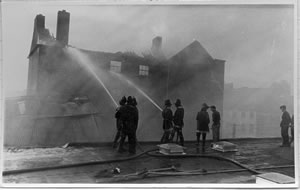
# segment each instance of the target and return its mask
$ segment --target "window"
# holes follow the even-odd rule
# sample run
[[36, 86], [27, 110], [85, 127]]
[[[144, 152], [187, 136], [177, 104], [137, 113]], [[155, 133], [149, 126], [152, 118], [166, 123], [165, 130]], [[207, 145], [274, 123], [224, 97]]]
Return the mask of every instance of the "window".
[[250, 118], [253, 119], [255, 114], [253, 113], [255, 112], [250, 112]]
[[244, 118], [245, 118], [246, 114], [245, 112], [241, 112], [241, 117]]
[[149, 72], [149, 67], [144, 65], [140, 65], [139, 68], [139, 75], [144, 76], [148, 76]]
[[110, 64], [110, 71], [116, 72], [119, 73], [121, 72], [121, 64], [123, 63], [116, 61], [111, 61]]
[[232, 112], [232, 118], [236, 118], [237, 117], [237, 113], [236, 112]]

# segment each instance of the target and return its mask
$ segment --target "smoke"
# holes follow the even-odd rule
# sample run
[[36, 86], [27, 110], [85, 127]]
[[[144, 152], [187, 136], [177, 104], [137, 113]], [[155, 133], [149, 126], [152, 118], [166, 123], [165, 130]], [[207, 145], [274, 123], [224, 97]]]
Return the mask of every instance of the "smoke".
[[159, 111], [163, 111], [161, 107], [152, 99], [139, 87], [131, 81], [124, 76], [120, 74], [113, 72], [110, 73], [114, 74], [119, 77], [120, 80], [125, 80], [130, 86], [134, 87], [137, 91], [151, 102]]
[[[151, 41], [155, 35], [161, 35], [163, 39], [163, 49], [166, 57], [171, 57], [195, 39], [199, 41], [214, 58], [226, 60], [226, 69], [225, 82], [234, 82], [236, 86], [267, 87], [275, 80], [293, 81], [293, 23], [293, 6], [279, 5], [272, 5], [222, 6], [218, 5], [214, 6], [138, 6], [75, 6], [63, 4], [27, 4], [13, 4], [5, 3], [3, 9], [3, 40], [4, 73], [6, 90], [12, 90], [25, 89], [27, 76], [24, 72], [28, 70], [26, 65], [28, 52], [32, 36], [32, 29], [34, 16], [40, 13], [46, 15], [46, 28], [49, 28], [51, 33], [55, 33], [56, 27], [57, 11], [63, 9], [71, 12], [70, 37], [70, 44], [84, 49], [109, 52], [128, 51], [133, 51], [138, 54], [149, 51], [151, 47]], [[18, 73], [18, 80], [10, 73]], [[14, 35], [21, 29], [23, 35]], [[272, 60], [272, 68], [268, 65]], [[19, 56], [15, 57], [16, 51]], [[15, 17], [17, 11], [19, 16]], [[266, 75], [265, 70], [269, 70]]]
[[116, 101], [106, 86], [101, 79], [99, 75], [95, 72], [95, 68], [92, 66], [94, 65], [88, 57], [75, 48], [67, 48], [67, 51], [65, 51], [71, 55], [69, 56], [74, 56], [78, 61], [78, 63], [84, 67], [99, 83], [105, 90], [107, 94], [110, 98], [116, 107], [118, 107], [118, 105]]
[[166, 23], [162, 22], [160, 23], [159, 23], [151, 27], [151, 29], [154, 37], [155, 36], [160, 36], [169, 37], [167, 36], [171, 33], [170, 32]]

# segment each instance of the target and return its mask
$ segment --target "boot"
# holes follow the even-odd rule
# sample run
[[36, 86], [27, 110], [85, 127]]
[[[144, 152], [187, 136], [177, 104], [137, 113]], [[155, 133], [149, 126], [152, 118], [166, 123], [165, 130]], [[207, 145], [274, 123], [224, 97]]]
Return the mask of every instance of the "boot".
[[118, 142], [114, 142], [113, 145], [113, 147], [114, 149], [118, 147]]
[[203, 137], [202, 140], [202, 152], [205, 152], [205, 145], [206, 137], [206, 133], [203, 133], [202, 136]]
[[126, 149], [122, 148], [119, 148], [118, 151], [118, 153], [122, 153], [126, 152]]
[[113, 146], [113, 148], [117, 148], [118, 146], [118, 141], [121, 136], [121, 132], [119, 131], [117, 131], [114, 141]]
[[198, 133], [196, 134], [197, 138], [197, 141], [196, 146], [199, 146], [200, 142], [200, 133]]
[[183, 146], [184, 146], [184, 138], [182, 133], [181, 132], [179, 137], [180, 141], [180, 145]]
[[126, 151], [123, 146], [124, 146], [124, 144], [126, 136], [122, 135], [119, 143], [118, 152], [121, 153], [122, 153]]

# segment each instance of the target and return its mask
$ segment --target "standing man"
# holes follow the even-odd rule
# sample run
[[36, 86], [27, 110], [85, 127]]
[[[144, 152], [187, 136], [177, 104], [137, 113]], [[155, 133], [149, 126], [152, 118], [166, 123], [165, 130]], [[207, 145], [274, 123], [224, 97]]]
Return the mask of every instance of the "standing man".
[[138, 127], [139, 113], [137, 106], [137, 101], [135, 97], [133, 97], [133, 106], [135, 109], [135, 115], [136, 113], [135, 120], [135, 133]]
[[165, 107], [163, 111], [162, 110], [163, 123], [163, 127], [164, 133], [161, 139], [161, 143], [168, 143], [170, 141], [170, 137], [171, 131], [173, 128], [173, 124], [172, 122], [173, 118], [173, 114], [171, 109], [171, 105], [172, 105], [170, 100], [169, 99], [165, 101]]
[[289, 114], [286, 110], [286, 106], [285, 105], [281, 105], [283, 106], [280, 106], [280, 108], [283, 113], [281, 118], [282, 118], [280, 125], [281, 129], [282, 143], [283, 144], [279, 147], [290, 147], [288, 131], [291, 121], [291, 118]]
[[220, 139], [220, 121], [221, 119], [220, 114], [216, 109], [216, 105], [215, 107], [214, 105], [210, 107], [210, 108], [212, 112], [212, 118], [213, 122], [212, 126], [213, 138], [213, 142], [218, 142]]
[[136, 152], [136, 135], [135, 137], [136, 122], [138, 115], [133, 105], [133, 100], [131, 96], [130, 95], [127, 99], [127, 103], [125, 107], [121, 111], [121, 119], [123, 122], [123, 126], [122, 130], [120, 143], [118, 152], [123, 152], [125, 151], [123, 147], [126, 137], [128, 136], [128, 140], [129, 148], [128, 150], [130, 155], [135, 154]]
[[125, 106], [126, 102], [127, 101], [125, 96], [123, 96], [121, 100], [119, 102], [120, 106], [116, 109], [115, 118], [116, 118], [116, 122], [117, 132], [114, 139], [113, 148], [116, 148], [118, 143], [118, 141], [121, 136], [121, 132], [123, 124], [121, 118], [121, 112], [120, 110]]
[[291, 120], [291, 125], [290, 123], [291, 131], [291, 139], [290, 144], [294, 142], [294, 115], [293, 113]]
[[183, 146], [184, 146], [184, 138], [182, 133], [182, 129], [184, 125], [184, 120], [183, 122], [184, 114], [184, 109], [181, 104], [181, 100], [179, 99], [177, 99], [175, 103], [176, 109], [173, 120], [174, 126], [174, 132], [172, 134], [171, 139], [172, 141], [176, 133], [177, 133], [177, 137], [176, 144], [179, 136], [180, 141], [180, 145]]
[[134, 123], [135, 123], [134, 135], [136, 139], [135, 141], [137, 144], [137, 134], [136, 134], [138, 126], [139, 114], [139, 112], [137, 106], [137, 101], [135, 97], [133, 97], [133, 106], [135, 109], [135, 116], [134, 121], [135, 119]]
[[196, 134], [197, 138], [197, 146], [199, 146], [200, 141], [200, 137], [202, 133], [202, 152], [205, 152], [205, 149], [206, 133], [210, 132], [209, 131], [209, 126], [208, 126], [210, 122], [209, 116], [207, 110], [210, 107], [205, 103], [203, 103], [202, 106], [200, 113], [199, 111], [196, 118], [197, 122], [197, 130]]

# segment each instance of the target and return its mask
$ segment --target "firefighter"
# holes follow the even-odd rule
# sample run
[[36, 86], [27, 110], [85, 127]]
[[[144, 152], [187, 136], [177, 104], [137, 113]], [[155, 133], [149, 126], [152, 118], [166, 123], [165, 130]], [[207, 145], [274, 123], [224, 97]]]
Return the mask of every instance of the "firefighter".
[[216, 106], [212, 105], [214, 106], [210, 106], [210, 108], [212, 112], [212, 118], [213, 122], [212, 127], [213, 138], [213, 142], [218, 142], [220, 139], [220, 119], [221, 121], [220, 113], [216, 110]]
[[199, 146], [200, 141], [200, 137], [202, 133], [202, 152], [205, 152], [205, 149], [206, 133], [210, 132], [209, 131], [209, 126], [208, 126], [210, 122], [209, 116], [207, 110], [210, 107], [205, 103], [203, 103], [202, 106], [201, 111], [197, 113], [197, 118], [196, 116], [197, 124], [197, 129], [196, 133], [197, 139], [197, 146]]
[[165, 101], [165, 107], [163, 111], [162, 110], [163, 124], [163, 128], [164, 132], [162, 137], [161, 139], [161, 143], [168, 143], [170, 140], [170, 136], [171, 132], [173, 129], [173, 124], [172, 122], [173, 118], [173, 114], [171, 109], [171, 105], [172, 105], [170, 100], [169, 99]]
[[133, 106], [135, 109], [136, 114], [137, 114], [135, 118], [135, 131], [136, 131], [138, 127], [139, 113], [137, 106], [137, 101], [135, 97], [133, 97]]
[[121, 114], [120, 110], [125, 106], [126, 102], [127, 101], [125, 96], [123, 96], [121, 100], [119, 102], [120, 106], [116, 109], [115, 118], [116, 118], [116, 122], [117, 132], [114, 139], [113, 148], [116, 148], [118, 143], [118, 141], [121, 136], [121, 132], [123, 124], [121, 120]]
[[280, 107], [280, 108], [283, 113], [281, 118], [282, 118], [280, 125], [281, 129], [282, 143], [283, 144], [279, 147], [290, 147], [288, 131], [291, 121], [291, 118], [289, 114], [286, 109], [286, 107], [287, 106], [283, 105], [281, 106]]
[[181, 104], [181, 100], [179, 99], [177, 99], [175, 103], [176, 109], [175, 113], [174, 114], [173, 121], [174, 125], [174, 129], [171, 137], [171, 141], [172, 141], [175, 135], [175, 133], [177, 134], [176, 141], [177, 144], [178, 140], [178, 136], [180, 140], [180, 145], [183, 146], [184, 146], [184, 139], [182, 131], [182, 129], [184, 125], [184, 120], [183, 122], [184, 114], [184, 109]]
[[125, 150], [123, 147], [126, 137], [128, 137], [128, 142], [129, 146], [128, 150], [130, 155], [135, 154], [136, 152], [136, 137], [135, 135], [136, 123], [138, 116], [138, 114], [136, 110], [133, 105], [133, 100], [131, 96], [130, 95], [127, 99], [127, 103], [124, 107], [124, 109], [121, 109], [121, 120], [123, 121], [123, 125], [121, 134], [121, 138], [120, 142], [119, 149], [118, 151], [121, 153], [125, 151]]
[[139, 112], [137, 106], [137, 102], [135, 97], [133, 97], [133, 106], [135, 109], [136, 116], [135, 119], [135, 130], [134, 128], [135, 132], [134, 134], [136, 138], [135, 142], [137, 143], [137, 135], [136, 134], [138, 126], [139, 114]]

